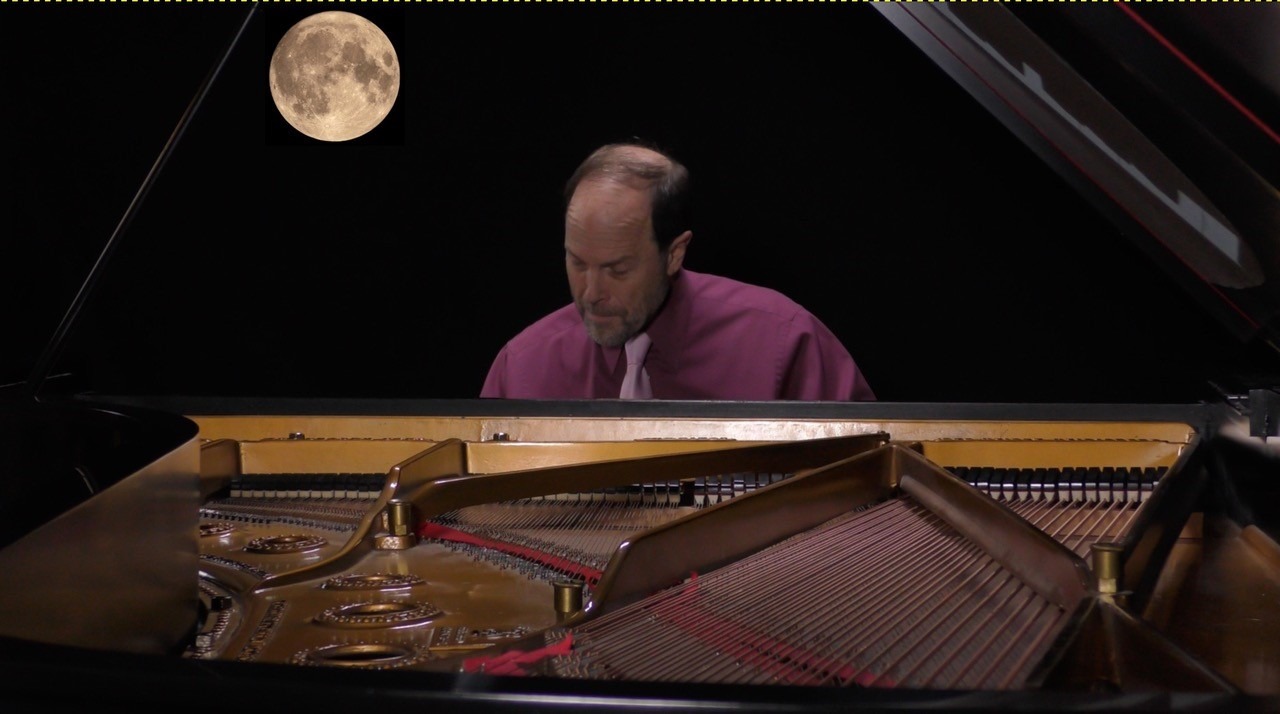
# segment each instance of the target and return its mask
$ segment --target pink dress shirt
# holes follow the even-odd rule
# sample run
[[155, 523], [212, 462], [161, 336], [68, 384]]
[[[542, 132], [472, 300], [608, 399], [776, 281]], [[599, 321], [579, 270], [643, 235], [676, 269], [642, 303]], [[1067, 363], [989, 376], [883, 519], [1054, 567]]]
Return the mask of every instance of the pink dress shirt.
[[[777, 291], [686, 269], [675, 275], [667, 301], [645, 330], [653, 341], [644, 363], [654, 399], [762, 401], [772, 400], [838, 401], [875, 400], [875, 395], [849, 353], [832, 332], [807, 310]], [[531, 324], [502, 347], [490, 368], [480, 396], [513, 399], [566, 399], [617, 398], [627, 368], [623, 349], [598, 346], [589, 338], [573, 303]]]

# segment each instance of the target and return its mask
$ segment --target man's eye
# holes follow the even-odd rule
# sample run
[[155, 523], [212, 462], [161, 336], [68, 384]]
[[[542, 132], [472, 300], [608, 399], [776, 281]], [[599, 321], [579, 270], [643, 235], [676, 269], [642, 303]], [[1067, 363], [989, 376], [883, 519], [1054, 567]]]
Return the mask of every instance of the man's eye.
[[623, 267], [611, 267], [609, 270], [610, 274], [616, 277], [622, 277], [628, 273], [628, 269]]

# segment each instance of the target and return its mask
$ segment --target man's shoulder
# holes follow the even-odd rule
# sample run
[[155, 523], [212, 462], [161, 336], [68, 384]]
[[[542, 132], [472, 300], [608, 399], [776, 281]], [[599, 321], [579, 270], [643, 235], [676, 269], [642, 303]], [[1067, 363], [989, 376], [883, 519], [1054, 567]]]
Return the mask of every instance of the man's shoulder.
[[535, 349], [559, 348], [564, 340], [572, 339], [580, 334], [585, 335], [576, 307], [571, 303], [544, 316], [528, 326], [508, 341], [505, 349], [509, 355], [517, 355]]
[[721, 276], [684, 270], [690, 297], [701, 303], [716, 303], [728, 310], [749, 312], [772, 316], [784, 320], [789, 320], [800, 314], [807, 314], [806, 310], [792, 299], [777, 290]]

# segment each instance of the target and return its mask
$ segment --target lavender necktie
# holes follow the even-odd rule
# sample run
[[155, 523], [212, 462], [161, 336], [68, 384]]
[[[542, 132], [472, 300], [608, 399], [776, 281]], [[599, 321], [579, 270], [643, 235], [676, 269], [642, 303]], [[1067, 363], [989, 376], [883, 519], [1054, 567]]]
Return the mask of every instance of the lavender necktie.
[[648, 375], [643, 366], [644, 360], [652, 340], [644, 332], [634, 336], [626, 342], [625, 347], [627, 362], [627, 369], [623, 380], [619, 397], [623, 399], [648, 399], [652, 398]]

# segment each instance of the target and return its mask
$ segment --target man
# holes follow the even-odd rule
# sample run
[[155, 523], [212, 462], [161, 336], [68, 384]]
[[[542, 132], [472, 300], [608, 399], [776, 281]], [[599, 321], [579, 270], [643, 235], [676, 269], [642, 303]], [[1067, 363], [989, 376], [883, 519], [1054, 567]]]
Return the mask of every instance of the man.
[[542, 318], [518, 334], [500, 350], [487, 376], [480, 396], [519, 399], [644, 398], [700, 400], [875, 400], [874, 394], [845, 347], [815, 316], [776, 291], [681, 268], [692, 237], [686, 218], [690, 178], [684, 166], [663, 153], [639, 144], [609, 144], [595, 151], [577, 169], [567, 184], [564, 240], [566, 267], [573, 303]]

